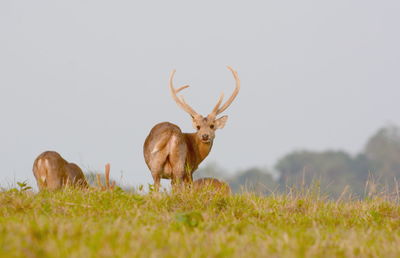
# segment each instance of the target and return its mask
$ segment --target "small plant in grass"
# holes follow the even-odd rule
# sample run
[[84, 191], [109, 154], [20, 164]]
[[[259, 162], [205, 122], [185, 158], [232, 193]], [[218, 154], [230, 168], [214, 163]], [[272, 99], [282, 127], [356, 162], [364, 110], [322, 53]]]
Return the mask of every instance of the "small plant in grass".
[[19, 186], [19, 191], [22, 192], [32, 189], [33, 188], [29, 186], [26, 181], [22, 181], [24, 182], [17, 182], [18, 188]]
[[24, 192], [32, 189], [33, 188], [29, 186], [27, 182], [28, 181], [25, 181], [21, 182], [17, 182], [17, 184], [18, 188], [12, 188], [7, 191], [14, 192]]

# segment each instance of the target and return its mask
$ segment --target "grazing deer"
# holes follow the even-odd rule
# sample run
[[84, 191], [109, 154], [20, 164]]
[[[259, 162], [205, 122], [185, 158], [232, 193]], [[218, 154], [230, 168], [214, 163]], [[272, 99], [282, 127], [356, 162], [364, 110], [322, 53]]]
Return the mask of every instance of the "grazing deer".
[[170, 92], [175, 102], [186, 112], [191, 116], [193, 126], [197, 131], [194, 133], [182, 133], [181, 129], [176, 125], [168, 122], [163, 122], [156, 125], [152, 128], [145, 141], [143, 149], [145, 161], [152, 174], [156, 191], [160, 187], [160, 178], [167, 179], [172, 179], [172, 185], [182, 182], [188, 183], [192, 183], [192, 173], [197, 169], [199, 165], [208, 155], [212, 147], [215, 136], [215, 131], [224, 127], [228, 117], [224, 116], [217, 118], [217, 116], [227, 109], [236, 97], [240, 89], [240, 81], [237, 72], [228, 66], [234, 77], [236, 82], [236, 86], [234, 91], [228, 100], [221, 106], [223, 98], [223, 93], [220, 97], [211, 113], [205, 117], [195, 112], [193, 108], [188, 105], [182, 97], [178, 97], [177, 93], [190, 86], [186, 85], [176, 89], [173, 87], [173, 78], [176, 70], [173, 70], [170, 76], [169, 83]]
[[60, 189], [68, 185], [73, 186], [77, 186], [83, 188], [87, 188], [88, 184], [82, 171], [76, 164], [67, 162], [66, 160], [61, 157], [61, 155], [56, 152], [52, 151], [46, 151], [39, 155], [34, 162], [33, 169], [33, 173], [35, 177], [40, 191], [45, 190], [55, 190]]
[[226, 183], [222, 181], [218, 180], [214, 178], [200, 178], [202, 179], [198, 179], [193, 182], [193, 188], [196, 192], [202, 189], [211, 190], [211, 191], [227, 195], [231, 194], [231, 190], [230, 186]]

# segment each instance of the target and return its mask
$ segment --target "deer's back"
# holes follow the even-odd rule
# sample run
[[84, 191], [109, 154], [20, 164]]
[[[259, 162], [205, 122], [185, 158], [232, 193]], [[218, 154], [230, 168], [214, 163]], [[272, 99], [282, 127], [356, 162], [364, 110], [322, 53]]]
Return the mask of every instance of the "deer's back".
[[85, 178], [84, 174], [80, 167], [74, 163], [67, 163], [66, 167], [66, 173], [68, 178], [68, 182], [72, 185], [82, 186], [83, 187], [87, 187], [88, 185]]

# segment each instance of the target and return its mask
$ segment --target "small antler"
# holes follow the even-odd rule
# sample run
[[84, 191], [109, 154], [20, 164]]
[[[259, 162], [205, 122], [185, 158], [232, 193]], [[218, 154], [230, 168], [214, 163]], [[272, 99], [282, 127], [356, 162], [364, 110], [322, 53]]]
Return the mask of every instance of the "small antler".
[[110, 185], [110, 165], [108, 162], [105, 166], [105, 172], [106, 188], [109, 189], [114, 189], [115, 183], [115, 181], [113, 181]]
[[100, 174], [96, 174], [97, 184], [100, 189], [103, 189], [104, 187], [101, 181], [101, 177]]
[[189, 86], [190, 85], [185, 85], [177, 89], [174, 88], [173, 83], [174, 73], [175, 75], [176, 70], [173, 70], [171, 73], [169, 81], [170, 92], [171, 92], [172, 97], [177, 104], [186, 112], [188, 113], [193, 117], [199, 116], [198, 115], [198, 113], [186, 103], [183, 97], [178, 97], [176, 94], [182, 90], [188, 88]]
[[101, 190], [113, 190], [115, 186], [115, 181], [113, 181], [110, 185], [110, 165], [108, 162], [105, 166], [105, 185], [101, 182], [101, 178], [100, 174], [98, 174], [96, 175], [97, 181], [97, 183]]
[[210, 116], [214, 117], [214, 118], [219, 114], [226, 110], [231, 104], [236, 97], [239, 92], [240, 88], [240, 80], [238, 76], [238, 74], [232, 67], [228, 66], [227, 67], [232, 73], [235, 79], [236, 83], [235, 89], [234, 91], [228, 100], [225, 102], [221, 108], [220, 107], [221, 104], [224, 96], [224, 94], [221, 94], [221, 95], [215, 106], [210, 114]]

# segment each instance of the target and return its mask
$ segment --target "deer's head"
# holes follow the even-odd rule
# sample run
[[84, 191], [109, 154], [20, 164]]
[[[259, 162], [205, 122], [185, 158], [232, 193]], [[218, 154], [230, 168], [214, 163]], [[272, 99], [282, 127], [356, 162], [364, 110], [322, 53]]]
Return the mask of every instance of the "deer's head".
[[177, 96], [177, 93], [184, 89], [190, 87], [187, 85], [183, 86], [177, 89], [173, 88], [173, 79], [175, 72], [175, 70], [172, 71], [170, 76], [169, 85], [171, 94], [176, 103], [186, 112], [191, 116], [193, 126], [197, 131], [196, 133], [199, 140], [204, 143], [210, 143], [214, 140], [215, 136], [215, 131], [224, 127], [227, 120], [229, 116], [222, 116], [218, 118], [216, 117], [228, 108], [238, 94], [240, 87], [240, 81], [237, 72], [228, 66], [228, 68], [232, 73], [234, 77], [236, 82], [236, 86], [234, 91], [228, 100], [221, 106], [224, 95], [222, 93], [211, 113], [206, 116], [203, 116], [199, 114], [191, 107], [187, 104], [182, 96]]

